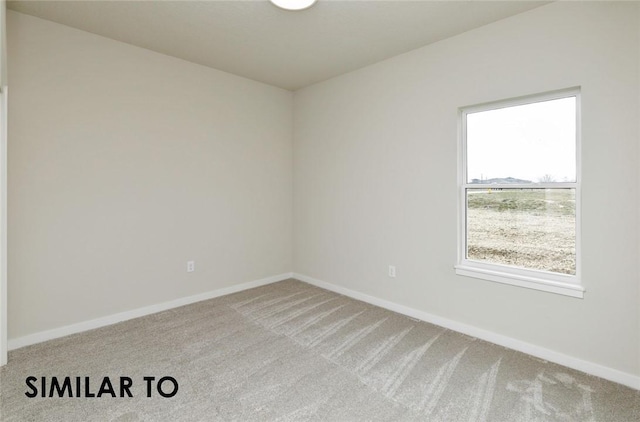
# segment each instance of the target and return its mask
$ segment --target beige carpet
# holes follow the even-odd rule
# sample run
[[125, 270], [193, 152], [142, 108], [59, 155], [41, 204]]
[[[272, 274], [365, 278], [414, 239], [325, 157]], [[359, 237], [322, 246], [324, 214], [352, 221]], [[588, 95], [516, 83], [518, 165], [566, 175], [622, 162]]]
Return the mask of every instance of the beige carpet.
[[[5, 421], [445, 421], [640, 421], [640, 392], [451, 331], [332, 293], [294, 280], [289, 280], [13, 351], [9, 356], [9, 364], [0, 371], [0, 420]], [[121, 375], [132, 378], [132, 398], [25, 397], [27, 376], [38, 377], [37, 388], [42, 377], [90, 377], [93, 391], [106, 375], [115, 383]], [[147, 397], [144, 376], [174, 376], [180, 387], [174, 398]], [[169, 393], [171, 383], [162, 384]]]

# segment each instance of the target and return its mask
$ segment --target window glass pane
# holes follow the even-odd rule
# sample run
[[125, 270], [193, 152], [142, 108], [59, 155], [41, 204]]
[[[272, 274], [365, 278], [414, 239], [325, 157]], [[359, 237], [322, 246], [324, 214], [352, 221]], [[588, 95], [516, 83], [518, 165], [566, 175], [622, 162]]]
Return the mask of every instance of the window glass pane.
[[467, 259], [490, 263], [575, 275], [576, 271], [576, 256], [575, 189], [467, 189]]
[[467, 163], [467, 183], [509, 183], [576, 182], [576, 96], [559, 99], [467, 114], [466, 123]]

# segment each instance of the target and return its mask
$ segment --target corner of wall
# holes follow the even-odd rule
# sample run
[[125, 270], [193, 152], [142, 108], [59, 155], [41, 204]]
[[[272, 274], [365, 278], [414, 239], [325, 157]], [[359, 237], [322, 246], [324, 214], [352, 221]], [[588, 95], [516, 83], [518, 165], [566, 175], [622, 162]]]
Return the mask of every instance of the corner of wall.
[[[637, 84], [638, 92], [637, 115], [638, 126], [637, 141], [639, 147], [638, 150], [638, 159], [640, 163], [640, 2], [636, 3], [637, 13], [638, 43], [637, 42], [638, 50]], [[637, 280], [638, 284], [638, 305], [637, 309], [639, 309], [638, 314], [638, 330], [640, 333], [640, 275]], [[638, 177], [638, 216], [638, 221], [640, 222], [640, 171]], [[638, 369], [640, 373], [640, 336], [638, 342]], [[640, 245], [640, 224], [638, 226], [638, 241]]]
[[7, 196], [7, 161], [6, 157], [7, 149], [7, 76], [6, 33], [6, 1], [2, 0], [0, 4], [0, 366], [7, 364], [7, 347], [8, 335], [7, 312], [7, 206], [6, 200]]

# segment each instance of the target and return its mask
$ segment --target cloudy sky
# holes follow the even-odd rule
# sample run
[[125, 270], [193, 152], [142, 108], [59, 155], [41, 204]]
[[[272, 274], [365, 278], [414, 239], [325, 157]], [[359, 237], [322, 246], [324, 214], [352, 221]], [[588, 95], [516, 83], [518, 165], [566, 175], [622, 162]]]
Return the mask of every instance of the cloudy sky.
[[561, 99], [474, 113], [467, 115], [467, 178], [469, 183], [472, 179], [486, 179], [511, 177], [537, 182], [546, 175], [550, 175], [555, 181], [576, 181], [576, 97]]

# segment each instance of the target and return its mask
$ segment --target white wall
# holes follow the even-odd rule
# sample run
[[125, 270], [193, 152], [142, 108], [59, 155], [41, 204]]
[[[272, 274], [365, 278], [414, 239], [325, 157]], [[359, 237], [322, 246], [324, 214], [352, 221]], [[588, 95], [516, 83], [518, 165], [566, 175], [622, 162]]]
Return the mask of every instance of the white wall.
[[[9, 67], [12, 95], [9, 111], [9, 339], [13, 338], [291, 271], [292, 203], [292, 93], [286, 91], [25, 15], [8, 12]], [[196, 260], [196, 273], [186, 274], [186, 260]]]
[[[419, 310], [637, 376], [640, 372], [638, 256], [639, 120], [638, 98], [639, 52], [637, 3], [554, 3], [298, 91], [294, 99], [294, 272]], [[574, 86], [582, 86], [583, 146], [583, 283], [587, 290], [584, 300], [457, 276], [452, 268], [456, 261], [456, 213], [457, 113], [458, 107]], [[397, 266], [397, 279], [389, 279], [386, 274], [389, 263]]]
[[6, 0], [0, 1], [0, 366], [7, 363], [7, 333], [8, 329], [7, 314], [7, 209], [6, 203], [7, 195], [7, 80], [6, 23]]

